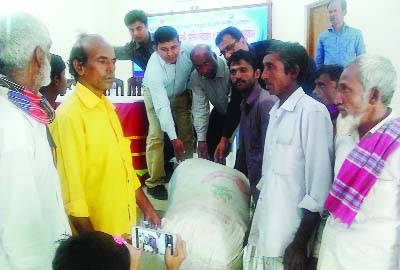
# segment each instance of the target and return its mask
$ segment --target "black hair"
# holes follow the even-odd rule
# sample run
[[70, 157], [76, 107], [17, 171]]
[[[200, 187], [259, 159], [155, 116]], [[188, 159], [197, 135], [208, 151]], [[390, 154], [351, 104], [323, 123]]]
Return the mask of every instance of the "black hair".
[[229, 67], [233, 64], [239, 63], [242, 60], [246, 62], [251, 65], [254, 71], [258, 68], [256, 56], [251, 52], [250, 51], [238, 50], [232, 54], [227, 63], [228, 67]]
[[154, 41], [155, 45], [159, 45], [157, 44], [167, 42], [174, 40], [172, 39], [177, 39], [175, 40], [179, 41], [179, 36], [176, 29], [170, 26], [161, 26], [155, 31], [154, 36]]
[[56, 251], [52, 264], [53, 270], [130, 270], [130, 256], [129, 251], [124, 244], [120, 245], [115, 242], [112, 236], [99, 231], [92, 232], [88, 232], [73, 236], [61, 242]]
[[316, 72], [316, 78], [320, 77], [321, 75], [325, 74], [329, 75], [330, 79], [331, 80], [336, 82], [336, 84], [339, 80], [342, 73], [344, 69], [343, 66], [338, 65], [334, 64], [336, 65], [321, 65]]
[[274, 40], [273, 44], [266, 50], [266, 55], [272, 53], [276, 53], [279, 57], [284, 66], [284, 70], [287, 75], [291, 69], [299, 68], [299, 73], [296, 79], [298, 85], [301, 85], [304, 80], [305, 79], [309, 61], [309, 57], [306, 50], [303, 46], [296, 42], [285, 42], [278, 40]]
[[50, 76], [51, 80], [56, 79], [54, 78], [59, 78], [61, 77], [61, 73], [65, 70], [66, 66], [61, 56], [55, 54], [51, 54], [51, 61], [50, 59], [51, 71]]
[[78, 74], [75, 69], [73, 64], [74, 60], [78, 60], [82, 65], [86, 65], [88, 58], [85, 48], [88, 41], [89, 41], [96, 38], [102, 38], [98, 35], [90, 34], [82, 34], [80, 35], [79, 35], [78, 39], [73, 46], [71, 50], [68, 62], [69, 72], [74, 78], [77, 82], [78, 80]]
[[341, 7], [343, 11], [347, 9], [347, 4], [346, 0], [330, 0], [327, 5], [326, 7], [329, 8], [329, 5], [333, 3], [334, 2], [340, 1], [339, 2], [341, 3]]
[[227, 34], [231, 35], [233, 39], [234, 39], [239, 42], [240, 38], [244, 37], [242, 33], [238, 28], [231, 26], [229, 27], [228, 27], [219, 32], [217, 36], [216, 35], [215, 43], [217, 47], [221, 42], [223, 37]]
[[127, 13], [124, 18], [124, 22], [127, 27], [133, 23], [139, 21], [141, 22], [147, 26], [147, 17], [143, 10], [132, 10]]

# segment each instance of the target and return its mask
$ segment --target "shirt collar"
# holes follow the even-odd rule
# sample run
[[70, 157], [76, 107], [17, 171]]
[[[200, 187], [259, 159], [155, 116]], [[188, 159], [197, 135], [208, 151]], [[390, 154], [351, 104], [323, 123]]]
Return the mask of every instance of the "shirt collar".
[[79, 82], [78, 81], [75, 88], [76, 94], [77, 94], [79, 98], [87, 108], [91, 109], [97, 106], [98, 104], [102, 103], [107, 107], [113, 110], [116, 108], [114, 106], [103, 94], [101, 98], [97, 96], [85, 86]]
[[[152, 35], [149, 31], [148, 33], [150, 38], [149, 42], [150, 44], [149, 48], [151, 49], [153, 45], [153, 33]], [[139, 43], [133, 40], [134, 45], [136, 50], [137, 50], [141, 48], [142, 48]]]
[[382, 120], [372, 128], [371, 128], [369, 132], [366, 133], [368, 134], [372, 134], [374, 133], [381, 127], [385, 124], [389, 122], [395, 118], [395, 115], [392, 110], [389, 115]]
[[305, 94], [305, 93], [301, 87], [300, 87], [290, 95], [286, 101], [282, 104], [280, 108], [285, 110], [288, 111], [294, 111], [295, 108], [298, 102]]
[[[336, 32], [332, 25], [331, 24], [328, 28], [328, 31], [332, 32]], [[341, 33], [344, 29], [345, 31], [345, 28], [349, 28], [348, 27], [346, 23], [343, 23], [343, 28], [342, 26]]]

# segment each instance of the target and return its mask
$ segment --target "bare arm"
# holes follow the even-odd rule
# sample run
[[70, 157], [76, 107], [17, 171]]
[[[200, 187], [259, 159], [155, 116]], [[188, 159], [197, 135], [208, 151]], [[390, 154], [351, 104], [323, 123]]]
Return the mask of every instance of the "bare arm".
[[72, 224], [75, 228], [79, 234], [85, 232], [93, 231], [95, 230], [91, 222], [89, 217], [75, 217], [70, 215], [69, 218]]
[[161, 225], [161, 220], [159, 216], [146, 196], [143, 191], [142, 188], [138, 188], [135, 193], [136, 198], [136, 202], [139, 207], [142, 211], [144, 215], [144, 219], [150, 222], [150, 224], [154, 227], [160, 227]]

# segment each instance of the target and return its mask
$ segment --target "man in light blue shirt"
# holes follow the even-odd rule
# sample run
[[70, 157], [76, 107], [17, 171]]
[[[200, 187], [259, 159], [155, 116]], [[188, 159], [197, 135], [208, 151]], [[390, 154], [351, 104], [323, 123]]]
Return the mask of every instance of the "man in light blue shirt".
[[165, 200], [168, 198], [166, 189], [164, 188], [165, 177], [163, 147], [164, 143], [164, 136], [163, 132], [166, 132], [173, 145], [175, 157], [179, 161], [193, 156], [193, 127], [191, 115], [190, 95], [187, 89], [187, 84], [193, 68], [190, 57], [190, 53], [193, 47], [186, 44], [181, 44], [179, 40], [179, 36], [177, 32], [173, 27], [168, 26], [164, 26], [157, 29], [154, 35], [154, 41], [156, 48], [156, 52], [152, 54], [148, 62], [143, 81], [144, 91], [144, 98], [149, 124], [149, 131], [147, 139], [146, 156], [150, 177], [145, 182], [149, 194], [155, 198]]
[[327, 6], [329, 15], [329, 19], [332, 25], [324, 32], [320, 34], [317, 47], [316, 56], [316, 63], [318, 68], [322, 64], [329, 65], [336, 64], [344, 66], [356, 57], [366, 52], [362, 34], [360, 30], [350, 27], [344, 23], [344, 17], [347, 12], [347, 4], [345, 0], [330, 0]]

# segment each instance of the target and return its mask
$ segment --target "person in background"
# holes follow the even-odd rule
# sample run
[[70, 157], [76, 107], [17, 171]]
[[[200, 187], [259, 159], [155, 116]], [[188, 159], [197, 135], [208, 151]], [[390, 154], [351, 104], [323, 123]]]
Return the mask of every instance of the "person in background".
[[84, 34], [79, 37], [71, 50], [69, 61], [69, 70], [77, 82], [74, 92], [57, 108], [57, 117], [51, 128], [52, 134], [57, 147], [57, 166], [61, 179], [64, 203], [71, 222], [78, 233], [97, 230], [112, 234], [121, 235], [130, 232], [132, 226], [136, 224], [136, 205], [143, 211], [144, 219], [148, 221], [154, 226], [160, 226], [160, 218], [142, 190], [131, 161], [130, 141], [124, 137], [119, 119], [111, 102], [104, 96], [104, 92], [112, 85], [115, 72], [115, 57], [114, 50], [101, 36]]
[[164, 157], [163, 153], [164, 139], [164, 131], [172, 143], [176, 160], [180, 161], [193, 156], [193, 126], [192, 122], [190, 93], [187, 89], [187, 85], [193, 66], [189, 56], [193, 48], [190, 44], [181, 44], [178, 33], [173, 27], [167, 26], [162, 26], [155, 31], [154, 36], [154, 40], [156, 48], [156, 52], [150, 57], [143, 80], [144, 98], [149, 125], [149, 130], [147, 138], [146, 155], [150, 178], [145, 181], [147, 188], [147, 192], [156, 199], [165, 200], [169, 197], [165, 185]]
[[346, 0], [330, 0], [327, 5], [328, 14], [331, 25], [328, 29], [320, 34], [318, 41], [316, 52], [316, 60], [317, 68], [323, 64], [328, 65], [337, 64], [343, 66], [358, 56], [365, 53], [366, 51], [363, 39], [362, 32], [345, 24], [344, 17], [347, 13], [347, 4]]
[[[140, 270], [140, 264], [141, 249], [137, 249], [120, 237], [112, 236], [100, 231], [93, 231], [74, 236], [62, 241], [56, 252], [52, 265], [54, 270], [90, 270], [94, 269], [111, 270]], [[177, 241], [177, 253], [175, 256], [171, 255], [171, 249], [169, 246], [166, 250], [165, 258], [166, 270], [178, 270], [186, 256], [184, 243], [178, 236]]]
[[241, 106], [241, 116], [239, 130], [240, 134], [239, 139], [239, 149], [236, 156], [236, 160], [234, 168], [244, 173], [248, 177], [250, 184], [252, 198], [255, 206], [258, 199], [259, 192], [256, 187], [261, 177], [261, 172], [265, 139], [269, 118], [269, 112], [277, 100], [276, 96], [272, 96], [264, 89], [260, 86], [258, 82], [261, 72], [257, 67], [257, 61], [254, 54], [247, 51], [239, 50], [231, 55], [228, 61], [230, 76], [230, 81], [232, 85], [232, 91], [236, 91], [242, 96], [243, 100]]
[[[193, 49], [190, 56], [195, 69], [191, 74], [190, 81], [192, 86], [193, 100], [192, 110], [194, 126], [197, 134], [198, 146], [198, 157], [213, 160], [216, 147], [218, 144], [222, 135], [222, 128], [224, 125], [224, 121], [229, 100], [231, 93], [231, 88], [229, 84], [229, 70], [224, 60], [217, 57], [209, 45], [199, 44]], [[210, 102], [214, 106], [210, 113]]]
[[53, 121], [55, 116], [54, 110], [44, 97], [39, 94], [39, 88], [50, 83], [50, 48], [52, 43], [47, 27], [37, 18], [27, 13], [17, 12], [0, 16], [0, 53], [1, 65], [0, 86], [0, 270], [27, 270], [33, 269], [50, 270], [53, 256], [59, 240], [72, 233], [63, 206], [59, 178], [54, 163], [52, 152], [54, 144], [48, 131], [47, 125]]
[[49, 85], [41, 87], [39, 91], [45, 97], [55, 110], [57, 106], [55, 102], [58, 96], [59, 95], [64, 95], [66, 92], [67, 84], [65, 74], [65, 70], [66, 66], [63, 60], [60, 55], [51, 54], [51, 58], [50, 62], [51, 68], [50, 78], [51, 80]]

